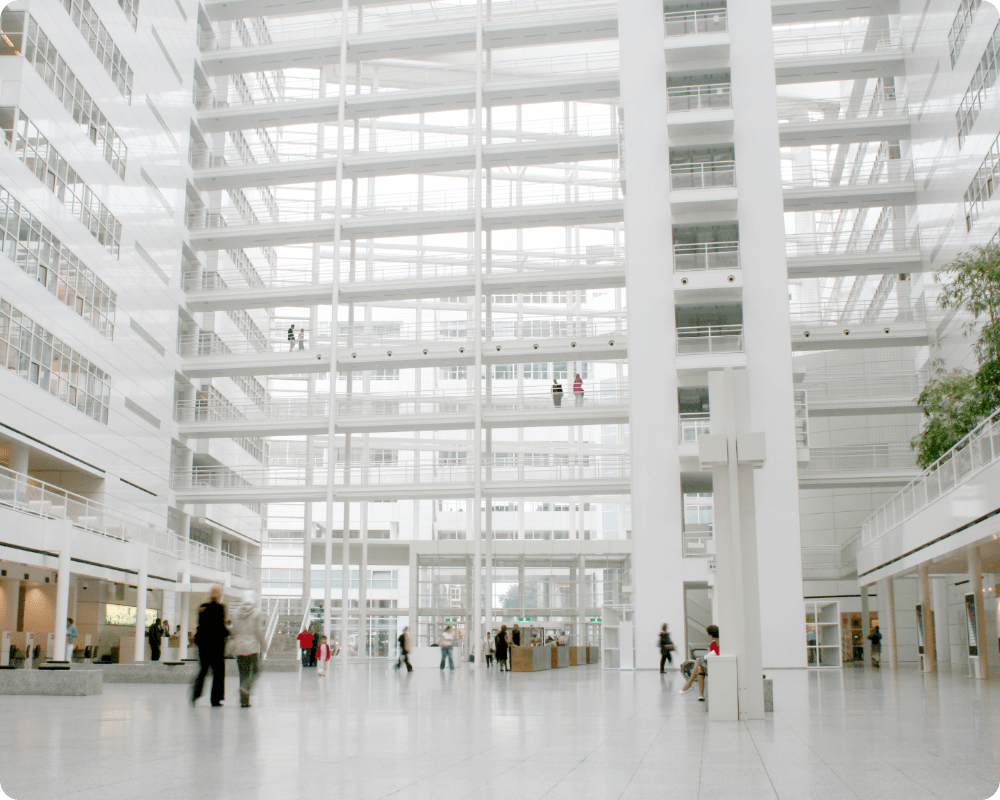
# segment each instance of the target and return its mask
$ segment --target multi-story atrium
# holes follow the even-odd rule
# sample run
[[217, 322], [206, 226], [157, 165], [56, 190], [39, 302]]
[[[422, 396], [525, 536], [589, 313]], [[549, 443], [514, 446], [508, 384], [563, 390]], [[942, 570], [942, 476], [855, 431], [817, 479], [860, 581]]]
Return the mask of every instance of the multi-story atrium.
[[[14, 0], [0, 16], [0, 365], [0, 696], [5, 719], [0, 784], [17, 799], [89, 792], [148, 797], [151, 776], [164, 796], [490, 796], [528, 790], [533, 796], [654, 797], [666, 787], [712, 797], [988, 796], [1000, 779], [992, 688], [1000, 674], [999, 424], [995, 402], [968, 409], [999, 353], [981, 345], [1000, 309], [1000, 204], [992, 197], [1000, 166], [997, 8], [980, 0], [424, 0]], [[260, 671], [252, 712], [190, 709], [185, 693], [208, 649], [196, 630], [212, 586], [221, 586], [227, 610], [258, 608]], [[979, 248], [985, 261], [969, 302], [954, 300], [963, 279], [947, 267]], [[330, 675], [316, 675], [302, 630], [327, 637]], [[502, 637], [518, 675], [498, 673]], [[415, 671], [394, 673], [403, 640]], [[437, 676], [450, 641], [457, 671]], [[965, 426], [935, 433], [945, 410]], [[693, 669], [700, 695], [677, 696]]]

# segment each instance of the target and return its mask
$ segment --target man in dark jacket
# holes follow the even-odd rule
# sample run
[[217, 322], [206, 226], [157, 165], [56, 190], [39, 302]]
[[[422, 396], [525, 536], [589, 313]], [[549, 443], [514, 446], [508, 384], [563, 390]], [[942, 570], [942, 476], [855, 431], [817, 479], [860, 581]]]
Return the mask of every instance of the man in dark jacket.
[[225, 665], [224, 661], [225, 643], [229, 633], [225, 625], [225, 609], [222, 603], [223, 589], [217, 585], [211, 588], [209, 600], [200, 607], [197, 628], [194, 639], [198, 649], [200, 669], [193, 686], [192, 697], [193, 705], [201, 695], [207, 674], [210, 668], [213, 674], [212, 686], [210, 698], [212, 706], [221, 706], [224, 698]]
[[161, 652], [161, 640], [163, 633], [159, 618], [150, 626], [148, 632], [148, 639], [150, 644], [151, 656], [152, 661], [159, 661]]

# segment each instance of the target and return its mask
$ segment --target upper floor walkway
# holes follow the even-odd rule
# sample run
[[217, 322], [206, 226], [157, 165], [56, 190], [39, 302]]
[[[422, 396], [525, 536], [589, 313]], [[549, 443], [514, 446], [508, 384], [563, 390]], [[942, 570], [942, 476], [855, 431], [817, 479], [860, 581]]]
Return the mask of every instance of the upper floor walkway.
[[963, 562], [965, 547], [987, 539], [995, 541], [1000, 533], [1000, 412], [995, 412], [934, 463], [920, 473], [863, 523], [857, 557], [857, 574], [866, 584], [911, 570], [920, 563], [942, 558], [957, 550]]
[[68, 520], [73, 527], [74, 539], [72, 547], [73, 571], [86, 572], [87, 566], [116, 571], [135, 569], [136, 559], [132, 545], [144, 545], [150, 552], [150, 573], [172, 581], [177, 579], [186, 563], [193, 578], [249, 587], [256, 582], [256, 571], [247, 560], [193, 540], [189, 540], [163, 526], [0, 466], [0, 512], [16, 515], [7, 519], [0, 537], [0, 552], [22, 561], [28, 553], [47, 554], [45, 521]]

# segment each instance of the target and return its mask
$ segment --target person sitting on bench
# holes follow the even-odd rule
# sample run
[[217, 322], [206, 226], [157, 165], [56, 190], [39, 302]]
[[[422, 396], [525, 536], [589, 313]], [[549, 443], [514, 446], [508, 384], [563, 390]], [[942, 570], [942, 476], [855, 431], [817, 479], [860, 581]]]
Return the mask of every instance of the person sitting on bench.
[[[705, 699], [704, 695], [705, 677], [707, 673], [705, 657], [699, 657], [696, 661], [695, 665], [690, 677], [685, 685], [679, 692], [681, 694], [688, 692], [692, 687], [693, 682], [697, 678], [700, 692], [699, 701], [703, 702]], [[720, 655], [719, 644], [719, 628], [715, 625], [708, 625], [706, 631], [711, 638], [711, 643], [709, 647], [709, 652], [716, 655]]]

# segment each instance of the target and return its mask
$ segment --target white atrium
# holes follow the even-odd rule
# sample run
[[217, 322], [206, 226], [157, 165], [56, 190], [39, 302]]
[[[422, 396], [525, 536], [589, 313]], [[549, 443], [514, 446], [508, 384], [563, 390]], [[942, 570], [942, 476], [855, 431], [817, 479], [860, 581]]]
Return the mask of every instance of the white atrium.
[[[659, 797], [666, 791], [717, 798], [989, 797], [1000, 783], [1000, 595], [1000, 402], [993, 311], [1000, 313], [1000, 106], [1000, 14], [983, 0], [14, 0], [0, 15], [0, 669], [0, 797], [494, 797]], [[250, 712], [239, 707], [235, 658], [223, 710], [191, 705], [188, 686], [206, 657], [193, 636], [212, 587], [221, 586], [227, 616], [252, 604], [260, 615], [259, 678]], [[955, 263], [972, 253], [991, 262], [965, 301]], [[327, 638], [332, 658], [324, 676], [303, 652], [302, 630]], [[509, 673], [486, 654], [516, 624]], [[692, 669], [709, 674], [690, 694], [678, 695]], [[396, 667], [405, 628], [413, 674]], [[452, 636], [455, 672], [441, 668]], [[663, 665], [663, 624], [674, 649]], [[958, 422], [938, 437], [938, 417]]]

